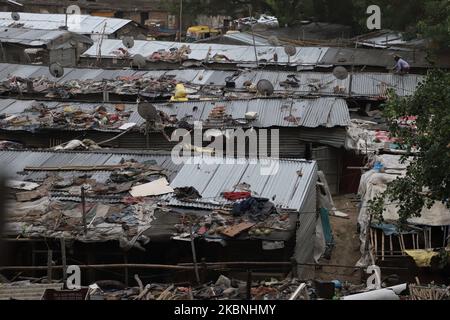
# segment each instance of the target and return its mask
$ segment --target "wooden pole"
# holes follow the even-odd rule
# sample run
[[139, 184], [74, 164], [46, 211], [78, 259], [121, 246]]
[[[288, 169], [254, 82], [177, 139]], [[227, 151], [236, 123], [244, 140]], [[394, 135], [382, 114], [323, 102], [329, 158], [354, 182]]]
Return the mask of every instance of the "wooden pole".
[[390, 244], [390, 254], [393, 255], [393, 242], [392, 235], [389, 236]]
[[129, 271], [127, 266], [128, 264], [128, 259], [127, 252], [124, 252], [124, 257], [123, 255], [124, 259], [125, 266], [124, 273], [124, 282], [127, 287], [128, 287], [129, 283], [128, 285], [129, 280], [128, 282], [129, 276]]
[[196, 277], [197, 283], [200, 283], [200, 280], [198, 268], [196, 254], [195, 246], [193, 232], [193, 227], [191, 223], [190, 228], [190, 237], [192, 253], [194, 266], [195, 275]]
[[405, 255], [404, 250], [406, 250], [404, 239], [403, 234], [400, 234], [400, 236], [403, 248], [402, 253], [403, 251], [402, 255]]
[[381, 247], [382, 253], [381, 251], [382, 255], [382, 261], [384, 261], [384, 255], [385, 251], [384, 253], [385, 245], [385, 236], [383, 232], [382, 233], [382, 240], [381, 238], [382, 244], [381, 242], [382, 249]]
[[52, 282], [52, 250], [48, 249], [47, 254], [47, 282], [50, 283]]
[[81, 193], [82, 211], [82, 218], [84, 234], [86, 237], [87, 233], [86, 216], [85, 199], [85, 190], [84, 186], [81, 186]]
[[252, 296], [251, 296], [252, 278], [252, 274], [251, 270], [247, 270], [247, 277], [246, 292], [246, 296], [247, 300], [251, 300]]
[[428, 242], [427, 241], [427, 235], [426, 230], [423, 231], [424, 239], [424, 249], [427, 249]]
[[60, 237], [61, 254], [63, 270], [63, 281], [65, 284], [65, 282], [67, 278], [67, 265], [66, 254], [66, 250], [65, 239], [62, 237], [61, 239]]
[[373, 233], [374, 235], [375, 251], [375, 255], [377, 255], [378, 247], [377, 235], [377, 231], [375, 229]]

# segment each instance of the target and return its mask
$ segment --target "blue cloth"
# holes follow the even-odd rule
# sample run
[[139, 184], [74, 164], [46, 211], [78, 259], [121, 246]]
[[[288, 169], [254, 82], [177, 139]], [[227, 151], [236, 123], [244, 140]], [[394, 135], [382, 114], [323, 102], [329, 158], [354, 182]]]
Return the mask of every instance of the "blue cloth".
[[372, 227], [377, 229], [381, 229], [386, 236], [394, 235], [398, 235], [399, 233], [396, 226], [392, 224], [380, 223], [382, 224], [373, 224], [371, 225]]
[[328, 209], [324, 208], [320, 208], [320, 214], [322, 225], [323, 230], [326, 244], [328, 245], [334, 243], [331, 226], [329, 218], [329, 214]]

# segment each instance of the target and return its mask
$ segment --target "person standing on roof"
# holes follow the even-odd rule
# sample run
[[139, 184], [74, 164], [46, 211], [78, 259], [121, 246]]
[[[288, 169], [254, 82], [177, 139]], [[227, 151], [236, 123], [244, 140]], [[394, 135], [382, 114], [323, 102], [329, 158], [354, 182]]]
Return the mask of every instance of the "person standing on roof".
[[400, 56], [396, 55], [394, 57], [395, 62], [396, 60], [396, 64], [393, 68], [394, 71], [395, 69], [395, 73], [401, 74], [405, 74], [409, 73], [410, 67], [410, 65], [403, 59]]

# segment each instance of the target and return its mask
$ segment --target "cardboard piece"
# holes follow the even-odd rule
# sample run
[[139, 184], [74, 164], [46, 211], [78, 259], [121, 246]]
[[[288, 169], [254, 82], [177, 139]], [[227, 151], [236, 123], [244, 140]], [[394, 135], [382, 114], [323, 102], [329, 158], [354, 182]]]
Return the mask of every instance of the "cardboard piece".
[[169, 186], [169, 184], [166, 178], [160, 178], [160, 179], [147, 183], [141, 185], [135, 186], [130, 190], [130, 194], [134, 197], [138, 197], [153, 196], [165, 194], [174, 192], [173, 188]]

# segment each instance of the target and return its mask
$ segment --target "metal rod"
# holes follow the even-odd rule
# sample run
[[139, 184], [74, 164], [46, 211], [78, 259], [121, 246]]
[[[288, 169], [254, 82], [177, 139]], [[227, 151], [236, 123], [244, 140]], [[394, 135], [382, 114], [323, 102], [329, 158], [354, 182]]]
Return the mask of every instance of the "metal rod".
[[197, 282], [200, 283], [200, 280], [198, 268], [196, 254], [195, 246], [193, 234], [193, 227], [191, 223], [190, 228], [190, 237], [192, 253], [194, 265], [194, 269]]
[[[97, 264], [77, 265], [82, 269], [122, 269], [126, 267], [139, 269], [150, 269], [190, 271], [195, 270], [192, 264], [165, 265], [163, 264], [122, 264]], [[261, 266], [265, 267], [270, 266], [290, 266], [291, 262], [219, 262], [215, 263], [206, 263], [207, 267], [211, 269], [220, 268], [224, 266], [250, 266], [248, 265], [257, 266]], [[0, 266], [0, 271], [44, 271], [48, 269], [48, 266]], [[365, 267], [359, 267], [352, 265], [336, 265], [332, 264], [328, 265], [308, 263], [298, 263], [298, 265], [305, 266], [337, 267], [344, 268], [361, 269], [365, 269]], [[388, 267], [380, 266], [381, 269], [405, 270], [408, 268]], [[56, 265], [51, 267], [54, 269], [62, 269], [63, 265]]]
[[[151, 269], [172, 270], [189, 271], [194, 269], [193, 267], [189, 266], [166, 265], [158, 264], [91, 264], [86, 265], [77, 265], [82, 269], [122, 269], [126, 267], [131, 268]], [[48, 270], [48, 266], [0, 266], [0, 270], [5, 271], [43, 271]], [[57, 266], [52, 266], [52, 269], [61, 269], [64, 267], [61, 265]]]
[[183, 0], [180, 0], [180, 5], [179, 22], [179, 41], [181, 44], [182, 40], [182, 16], [183, 4]]
[[250, 22], [252, 37], [254, 51], [255, 57], [255, 61], [258, 68], [259, 66], [258, 58], [257, 54], [255, 38], [253, 27], [252, 14], [252, 8], [250, 4], [249, 6]]

